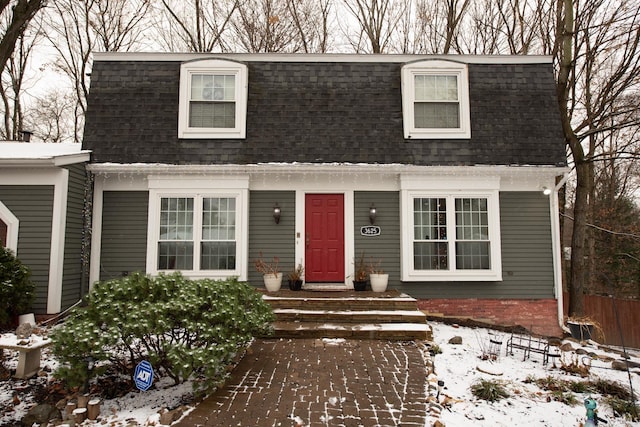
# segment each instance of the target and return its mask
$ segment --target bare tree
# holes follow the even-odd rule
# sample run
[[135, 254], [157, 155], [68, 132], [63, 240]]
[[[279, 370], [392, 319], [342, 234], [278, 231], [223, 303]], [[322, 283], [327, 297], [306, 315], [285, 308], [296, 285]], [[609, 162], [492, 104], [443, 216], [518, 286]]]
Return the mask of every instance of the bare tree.
[[57, 89], [47, 93], [43, 96], [36, 99], [35, 103], [30, 109], [30, 113], [28, 118], [29, 128], [40, 141], [53, 143], [66, 142], [73, 142], [73, 135], [69, 135], [69, 129], [73, 128], [74, 107], [76, 102], [71, 93], [62, 91]]
[[18, 0], [16, 3], [9, 0], [0, 0], [0, 15], [9, 16], [8, 24], [4, 29], [0, 43], [0, 69], [4, 69], [5, 65], [12, 54], [18, 40], [24, 32], [28, 24], [38, 11], [45, 6], [46, 0]]
[[223, 35], [230, 25], [231, 19], [239, 6], [240, 0], [161, 0], [162, 5], [156, 18], [155, 27], [159, 35], [159, 42], [165, 50], [174, 51], [209, 52], [216, 50], [224, 51], [229, 50], [224, 43]]
[[139, 44], [142, 36], [139, 24], [149, 6], [149, 0], [88, 0], [79, 2], [74, 0], [52, 0], [50, 12], [52, 15], [49, 28], [46, 34], [57, 54], [57, 59], [53, 64], [55, 69], [65, 75], [71, 80], [76, 101], [74, 113], [73, 141], [80, 142], [86, 110], [86, 100], [89, 90], [89, 82], [91, 66], [91, 56], [94, 51], [134, 50]]
[[574, 220], [571, 246], [572, 251], [569, 286], [569, 315], [584, 315], [584, 297], [585, 283], [594, 271], [589, 269], [587, 243], [587, 225], [592, 211], [594, 192], [594, 165], [603, 151], [604, 135], [613, 128], [622, 129], [639, 125], [636, 117], [622, 113], [616, 104], [617, 100], [635, 90], [640, 82], [640, 10], [631, 2], [612, 2], [608, 0], [589, 0], [576, 4], [571, 0], [559, 0], [557, 9], [559, 26], [557, 30], [555, 50], [558, 67], [557, 94], [565, 139], [576, 171], [576, 186], [573, 206]]
[[349, 13], [356, 19], [357, 27], [354, 34], [347, 34], [348, 40], [355, 52], [360, 53], [372, 53], [376, 54], [387, 53], [389, 49], [392, 49], [391, 43], [395, 33], [400, 27], [402, 22], [406, 15], [407, 8], [410, 8], [410, 0], [344, 0], [344, 6]]
[[298, 52], [304, 50], [304, 40], [299, 35], [302, 22], [296, 22], [290, 13], [290, 2], [286, 0], [256, 0], [240, 4], [235, 15], [232, 19], [232, 26], [234, 30], [234, 38], [239, 44], [240, 48], [248, 52]]
[[330, 33], [329, 22], [332, 0], [307, 0], [303, 1], [297, 0], [286, 0], [289, 14], [297, 30], [297, 37], [302, 45], [301, 51], [307, 53], [324, 53], [329, 50], [330, 40]]

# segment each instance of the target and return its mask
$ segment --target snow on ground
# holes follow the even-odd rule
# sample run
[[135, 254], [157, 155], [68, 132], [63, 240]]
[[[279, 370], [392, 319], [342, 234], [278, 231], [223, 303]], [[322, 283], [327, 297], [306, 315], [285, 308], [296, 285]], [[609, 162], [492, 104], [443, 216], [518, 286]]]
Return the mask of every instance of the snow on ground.
[[[505, 354], [507, 341], [511, 334], [480, 328], [456, 327], [440, 323], [431, 323], [434, 330], [434, 342], [443, 352], [435, 356], [435, 370], [438, 380], [445, 382], [440, 398], [444, 395], [451, 397], [453, 402], [449, 410], [443, 410], [440, 420], [448, 427], [459, 426], [576, 426], [585, 421], [586, 411], [583, 402], [590, 394], [574, 394], [578, 401], [574, 407], [553, 400], [552, 394], [526, 381], [532, 378], [545, 378], [550, 376], [554, 378], [573, 381], [601, 378], [615, 381], [629, 390], [629, 379], [626, 371], [617, 371], [610, 369], [612, 363], [588, 358], [583, 361], [591, 364], [589, 378], [583, 379], [574, 375], [569, 375], [560, 369], [560, 360], [543, 365], [543, 355], [532, 353], [529, 360], [523, 361], [524, 352], [514, 349], [513, 356]], [[480, 379], [503, 381], [510, 396], [493, 404], [473, 397], [470, 386]], [[615, 417], [599, 395], [594, 394], [598, 407], [598, 415], [607, 421], [609, 426], [640, 426], [639, 422], [631, 423]], [[572, 342], [574, 348], [582, 347], [590, 353], [621, 357], [614, 353], [600, 350], [593, 344], [580, 345]], [[503, 341], [496, 362], [482, 361], [480, 356], [492, 352], [499, 346], [491, 343], [491, 339], [496, 342]], [[561, 352], [561, 358], [568, 364], [576, 360], [581, 364], [584, 356], [570, 352]], [[634, 393], [640, 392], [640, 378], [637, 367], [631, 374]], [[462, 336], [462, 345], [447, 344], [453, 336]], [[640, 362], [637, 350], [631, 350], [632, 361]], [[485, 371], [502, 374], [495, 375], [479, 372], [478, 367]]]
[[[509, 334], [482, 328], [457, 327], [437, 322], [431, 322], [434, 332], [434, 342], [442, 352], [434, 357], [437, 379], [444, 382], [439, 399], [448, 401], [451, 405], [441, 413], [439, 420], [448, 427], [469, 426], [577, 426], [584, 422], [586, 410], [581, 402], [590, 395], [576, 394], [577, 405], [571, 406], [550, 399], [550, 393], [527, 381], [533, 378], [554, 378], [578, 381], [579, 377], [567, 375], [559, 369], [560, 361], [544, 365], [541, 354], [532, 354], [530, 359], [523, 361], [522, 350], [514, 350], [513, 356], [505, 354], [506, 344]], [[175, 388], [164, 380], [159, 380], [152, 389], [146, 392], [131, 392], [121, 398], [104, 400], [101, 406], [102, 422], [94, 424], [118, 427], [136, 424], [150, 426], [159, 424], [159, 409], [164, 408], [174, 408], [190, 395], [192, 385], [190, 381]], [[0, 426], [12, 426], [17, 424], [31, 406], [36, 403], [34, 395], [23, 395], [18, 403], [14, 399], [14, 394], [22, 389], [35, 390], [34, 384], [47, 382], [47, 375], [25, 381], [0, 379]], [[474, 398], [470, 390], [471, 385], [479, 379], [503, 381], [511, 396], [493, 404]], [[610, 370], [610, 362], [589, 359], [584, 361], [591, 364], [589, 379], [602, 378], [614, 380], [628, 389], [629, 383], [627, 372]], [[598, 413], [611, 427], [628, 426], [640, 427], [640, 422], [633, 423], [615, 417], [600, 395], [592, 395], [598, 401]], [[50, 373], [58, 365], [51, 355], [50, 349], [46, 347], [43, 351], [42, 367]], [[502, 342], [496, 362], [482, 361], [479, 356], [496, 351], [498, 346], [490, 343], [490, 339]], [[592, 353], [621, 358], [613, 352], [598, 349], [593, 343], [581, 346]], [[17, 353], [5, 353], [4, 367], [14, 370], [17, 365]], [[639, 370], [634, 368], [631, 375], [636, 396], [640, 390]], [[567, 352], [563, 354], [564, 361], [581, 360], [583, 356], [577, 356], [572, 352]], [[632, 361], [640, 363], [639, 350], [630, 350]], [[462, 336], [462, 344], [456, 345], [447, 343], [454, 336]], [[431, 416], [424, 425], [431, 427], [437, 418]], [[502, 374], [498, 376], [480, 372], [478, 366], [485, 371]], [[580, 346], [573, 342], [574, 349]], [[85, 421], [84, 426], [92, 425]]]

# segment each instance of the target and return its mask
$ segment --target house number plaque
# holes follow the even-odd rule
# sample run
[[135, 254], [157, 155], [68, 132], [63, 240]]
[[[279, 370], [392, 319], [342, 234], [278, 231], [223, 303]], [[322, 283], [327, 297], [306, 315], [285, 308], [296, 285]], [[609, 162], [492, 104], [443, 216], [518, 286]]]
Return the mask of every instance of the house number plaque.
[[381, 233], [381, 228], [378, 226], [362, 226], [361, 229], [361, 235], [364, 236], [379, 236]]

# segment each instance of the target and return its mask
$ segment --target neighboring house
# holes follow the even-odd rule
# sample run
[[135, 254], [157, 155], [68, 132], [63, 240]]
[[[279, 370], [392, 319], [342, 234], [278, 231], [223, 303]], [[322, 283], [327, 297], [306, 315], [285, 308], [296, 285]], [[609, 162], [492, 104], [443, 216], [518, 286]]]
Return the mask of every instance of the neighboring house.
[[[556, 180], [567, 173], [563, 136], [557, 107], [551, 57], [527, 56], [308, 55], [296, 54], [157, 54], [103, 53], [94, 56], [83, 147], [93, 153], [89, 171], [94, 175], [93, 222], [90, 282], [141, 271], [152, 274], [179, 270], [188, 277], [238, 277], [260, 287], [263, 281], [252, 265], [261, 252], [267, 259], [277, 255], [284, 270], [302, 262], [307, 284], [351, 287], [355, 258], [364, 253], [367, 260], [381, 260], [392, 287], [419, 299], [421, 307], [431, 312], [517, 324], [545, 333], [558, 333], [561, 280]], [[273, 217], [276, 206], [282, 212], [278, 223]]]
[[67, 144], [12, 142], [0, 142], [0, 240], [3, 246], [10, 248], [24, 264], [30, 268], [32, 281], [36, 284], [36, 295], [32, 308], [36, 314], [56, 314], [79, 301], [86, 291], [86, 281], [82, 287], [82, 249], [86, 179], [85, 167], [90, 157], [89, 152], [81, 150], [81, 144]]

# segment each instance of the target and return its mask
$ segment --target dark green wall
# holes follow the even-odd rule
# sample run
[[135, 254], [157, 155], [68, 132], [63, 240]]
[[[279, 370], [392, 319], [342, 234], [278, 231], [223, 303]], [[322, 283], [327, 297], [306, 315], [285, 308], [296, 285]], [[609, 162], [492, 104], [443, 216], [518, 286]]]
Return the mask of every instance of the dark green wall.
[[100, 269], [100, 280], [106, 280], [119, 277], [137, 271], [145, 273], [146, 269], [148, 198], [148, 191], [104, 191], [103, 199], [102, 235]]
[[54, 185], [0, 185], [0, 199], [5, 205], [20, 221], [18, 239], [18, 258], [31, 269], [32, 279], [36, 285], [36, 295], [32, 308], [35, 313], [45, 313], [47, 308], [52, 222]]
[[82, 245], [84, 221], [83, 215], [85, 192], [85, 164], [78, 164], [67, 167], [69, 174], [67, 205], [67, 214], [65, 234], [65, 251], [64, 258], [61, 309], [64, 310], [78, 301], [85, 294], [87, 287], [87, 283], [83, 283], [82, 266]]
[[[266, 261], [272, 261], [274, 256], [279, 257], [280, 269], [286, 276], [286, 272], [292, 269], [295, 263], [295, 191], [251, 191], [249, 197], [249, 253], [248, 282], [255, 286], [264, 286], [262, 276], [254, 269], [254, 261], [259, 257], [261, 252]], [[279, 224], [275, 223], [273, 216], [273, 208], [276, 201], [281, 208], [282, 215]]]

